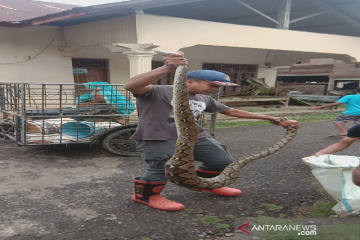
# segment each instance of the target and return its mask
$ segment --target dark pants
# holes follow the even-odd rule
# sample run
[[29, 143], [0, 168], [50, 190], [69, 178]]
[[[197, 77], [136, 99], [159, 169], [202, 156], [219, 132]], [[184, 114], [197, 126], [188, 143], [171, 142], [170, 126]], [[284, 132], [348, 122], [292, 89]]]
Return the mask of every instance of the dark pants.
[[[150, 182], [163, 182], [168, 180], [165, 176], [164, 164], [174, 155], [174, 151], [176, 140], [161, 140], [159, 141], [136, 141], [137, 150], [141, 152], [141, 157], [148, 165], [146, 172], [142, 176], [140, 180]], [[199, 168], [208, 171], [222, 171], [226, 166], [235, 161], [235, 160], [228, 152], [225, 147], [213, 138], [205, 138], [201, 139], [198, 139], [194, 148], [194, 160], [202, 162]]]

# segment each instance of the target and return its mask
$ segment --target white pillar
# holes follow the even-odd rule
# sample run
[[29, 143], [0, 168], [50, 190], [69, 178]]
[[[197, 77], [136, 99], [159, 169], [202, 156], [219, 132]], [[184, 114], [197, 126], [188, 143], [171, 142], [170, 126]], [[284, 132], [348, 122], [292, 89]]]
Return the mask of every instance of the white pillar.
[[123, 53], [129, 58], [130, 64], [130, 78], [131, 78], [137, 75], [147, 72], [151, 70], [152, 62], [153, 55], [156, 54], [152, 51], [141, 51], [137, 50], [135, 51], [124, 51]]
[[129, 58], [130, 68], [130, 78], [131, 78], [137, 75], [147, 72], [151, 70], [151, 65], [152, 59], [155, 54], [154, 50], [152, 49], [158, 47], [157, 45], [149, 44], [133, 44], [117, 43], [112, 45], [115, 46], [111, 48], [112, 52], [120, 52], [124, 54]]

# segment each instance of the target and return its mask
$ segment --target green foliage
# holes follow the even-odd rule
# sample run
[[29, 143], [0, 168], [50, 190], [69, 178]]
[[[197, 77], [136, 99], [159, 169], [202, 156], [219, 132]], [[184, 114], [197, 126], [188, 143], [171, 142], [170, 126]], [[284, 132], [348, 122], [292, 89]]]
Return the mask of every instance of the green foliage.
[[224, 215], [225, 218], [231, 219], [235, 219], [236, 217], [232, 215]]
[[272, 204], [265, 203], [260, 206], [266, 207], [268, 210], [274, 211], [272, 210], [278, 210], [283, 209], [283, 207]]
[[268, 95], [272, 96], [276, 95], [276, 90], [274, 89], [268, 89], [264, 87], [263, 87], [259, 89], [259, 91], [258, 95]]
[[279, 111], [279, 108], [247, 108], [242, 110], [245, 110], [243, 111], [252, 112], [268, 112], [275, 111]]
[[327, 121], [329, 121], [336, 117], [338, 114], [339, 116], [339, 112], [332, 112], [330, 113], [323, 113], [311, 115], [293, 115], [292, 118], [293, 118], [299, 122], [301, 123], [310, 122]]
[[230, 229], [230, 225], [228, 224], [219, 224], [218, 226], [217, 224], [217, 229]]
[[[330, 113], [323, 113], [311, 115], [294, 115], [290, 117], [295, 120], [296, 120], [300, 123], [313, 122], [325, 121], [329, 121], [336, 117], [340, 113], [332, 112]], [[251, 126], [268, 125], [270, 124], [269, 121], [245, 121], [243, 122], [216, 122], [216, 125], [215, 125], [217, 129], [222, 128], [243, 127]]]
[[215, 216], [205, 216], [201, 218], [200, 221], [205, 224], [213, 224], [219, 222], [223, 221], [222, 220]]
[[260, 211], [256, 211], [255, 214], [261, 215], [265, 213], [264, 211], [258, 210]]
[[331, 202], [318, 202], [315, 204], [316, 208], [311, 215], [312, 217], [317, 218], [324, 218], [330, 216], [328, 215], [333, 215], [332, 207], [338, 202], [333, 201]]
[[[358, 240], [360, 235], [359, 226], [359, 224], [349, 224], [345, 225], [332, 225], [322, 226], [321, 228], [317, 229], [317, 237], [313, 239], [327, 239], [336, 240], [341, 239], [354, 240]], [[343, 237], [347, 236], [346, 237], [346, 238]]]

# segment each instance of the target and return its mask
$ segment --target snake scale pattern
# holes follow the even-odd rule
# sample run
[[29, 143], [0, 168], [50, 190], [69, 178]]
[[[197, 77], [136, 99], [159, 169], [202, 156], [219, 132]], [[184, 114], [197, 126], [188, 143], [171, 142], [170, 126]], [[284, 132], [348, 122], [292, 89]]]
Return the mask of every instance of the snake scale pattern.
[[296, 136], [297, 132], [297, 127], [294, 125], [289, 125], [285, 134], [281, 140], [269, 148], [258, 153], [241, 158], [230, 164], [217, 176], [213, 178], [202, 178], [197, 176], [193, 154], [193, 150], [196, 142], [198, 133], [193, 114], [189, 107], [188, 88], [186, 82], [187, 67], [182, 65], [177, 67], [174, 78], [173, 95], [173, 105], [175, 122], [178, 138], [176, 143], [174, 156], [165, 163], [165, 173], [168, 180], [180, 186], [189, 188], [204, 189], [212, 189], [227, 186], [233, 183], [237, 178], [241, 169], [248, 164], [256, 160], [267, 156], [280, 150]]

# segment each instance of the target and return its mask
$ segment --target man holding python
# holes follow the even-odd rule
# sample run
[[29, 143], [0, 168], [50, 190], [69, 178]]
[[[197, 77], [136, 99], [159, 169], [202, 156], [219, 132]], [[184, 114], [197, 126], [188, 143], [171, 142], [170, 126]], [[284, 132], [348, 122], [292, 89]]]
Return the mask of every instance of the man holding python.
[[[124, 88], [133, 93], [137, 100], [138, 117], [139, 117], [137, 130], [131, 138], [136, 141], [137, 150], [141, 152], [142, 159], [149, 165], [143, 176], [134, 178], [135, 187], [132, 200], [139, 202], [156, 209], [174, 211], [183, 209], [185, 205], [163, 198], [160, 194], [167, 181], [165, 174], [164, 164], [173, 156], [177, 137], [177, 131], [175, 126], [172, 99], [173, 94], [171, 86], [152, 85], [163, 76], [175, 70], [179, 65], [187, 65], [187, 61], [182, 52], [162, 56], [165, 65], [149, 72], [131, 78]], [[285, 119], [233, 109], [218, 102], [206, 94], [216, 91], [222, 86], [239, 86], [230, 82], [229, 76], [220, 72], [209, 70], [198, 70], [187, 73], [186, 82], [189, 93], [189, 104], [195, 118], [199, 117], [202, 111], [213, 113], [221, 113], [226, 115], [240, 118], [268, 120], [285, 128], [291, 124], [301, 128], [296, 121]], [[203, 162], [195, 172], [201, 178], [212, 178], [218, 175], [231, 163], [236, 161], [228, 152], [224, 146], [214, 139], [204, 130], [197, 125], [197, 139], [193, 152], [195, 161]], [[213, 189], [190, 189], [192, 190], [208, 192], [225, 196], [237, 196], [241, 194], [241, 190], [227, 187], [220, 187]]]

